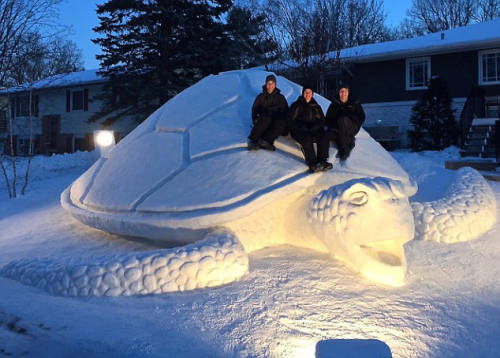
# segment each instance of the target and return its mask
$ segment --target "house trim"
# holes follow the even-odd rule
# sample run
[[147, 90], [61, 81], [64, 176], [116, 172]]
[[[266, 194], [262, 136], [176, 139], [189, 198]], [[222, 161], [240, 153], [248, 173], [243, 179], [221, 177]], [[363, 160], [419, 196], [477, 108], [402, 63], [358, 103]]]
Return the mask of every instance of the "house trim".
[[478, 79], [479, 85], [484, 86], [492, 85], [496, 85], [500, 84], [500, 79], [496, 81], [483, 81], [483, 66], [482, 55], [493, 53], [498, 53], [500, 56], [500, 48], [497, 48], [493, 49], [478, 51]]
[[428, 64], [427, 67], [427, 79], [431, 79], [431, 57], [429, 56], [426, 56], [422, 57], [418, 57], [406, 58], [405, 61], [405, 87], [406, 91], [423, 90], [427, 89], [428, 87], [427, 85], [415, 87], [410, 87], [410, 64], [414, 62], [417, 62], [424, 61]]

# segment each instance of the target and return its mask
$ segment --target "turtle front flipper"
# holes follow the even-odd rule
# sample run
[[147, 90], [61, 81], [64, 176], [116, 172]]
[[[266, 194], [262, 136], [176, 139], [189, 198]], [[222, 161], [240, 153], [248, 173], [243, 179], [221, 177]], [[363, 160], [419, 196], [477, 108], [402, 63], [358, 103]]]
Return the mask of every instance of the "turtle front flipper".
[[314, 233], [325, 245], [332, 255], [340, 259], [369, 279], [378, 282], [393, 286], [403, 286], [406, 270], [406, 262], [403, 245], [414, 237], [414, 225], [412, 211], [402, 183], [388, 178], [368, 178], [354, 179], [320, 192], [309, 204], [307, 210], [308, 221], [311, 225]]
[[235, 281], [248, 273], [248, 257], [243, 247], [236, 237], [227, 231], [218, 230], [206, 235], [204, 239], [192, 244], [177, 248], [99, 257], [85, 263], [63, 263], [48, 259], [35, 259], [14, 261], [0, 269], [0, 276], [17, 280], [24, 284], [34, 286], [45, 290], [54, 295], [71, 296], [122, 296], [154, 294], [217, 286]]

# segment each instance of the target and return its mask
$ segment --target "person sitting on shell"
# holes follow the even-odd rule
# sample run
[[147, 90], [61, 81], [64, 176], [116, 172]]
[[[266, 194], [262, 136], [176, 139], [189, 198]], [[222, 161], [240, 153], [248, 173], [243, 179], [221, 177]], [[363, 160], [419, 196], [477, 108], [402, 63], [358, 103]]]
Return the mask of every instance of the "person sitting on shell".
[[252, 107], [252, 117], [253, 127], [248, 138], [248, 150], [256, 150], [260, 148], [274, 151], [275, 148], [273, 144], [275, 139], [280, 135], [284, 133], [286, 129], [286, 116], [288, 108], [288, 104], [285, 98], [276, 86], [276, 77], [273, 75], [268, 75], [262, 92], [256, 98]]
[[[313, 91], [311, 86], [304, 86], [302, 90], [302, 94], [290, 107], [288, 118], [288, 123], [291, 135], [302, 147], [306, 162], [309, 167], [310, 172], [317, 172], [332, 169], [332, 164], [327, 161], [329, 153], [329, 140], [324, 129], [325, 125], [325, 121], [323, 112], [320, 106], [313, 97]], [[317, 153], [315, 152], [313, 143], [317, 143]]]
[[350, 90], [349, 86], [344, 84], [339, 89], [338, 96], [334, 97], [327, 111], [326, 118], [326, 124], [328, 128], [327, 135], [330, 140], [336, 143], [338, 150], [337, 155], [341, 161], [346, 161], [355, 145], [355, 136], [359, 131], [365, 119], [365, 114], [361, 104], [350, 95]]

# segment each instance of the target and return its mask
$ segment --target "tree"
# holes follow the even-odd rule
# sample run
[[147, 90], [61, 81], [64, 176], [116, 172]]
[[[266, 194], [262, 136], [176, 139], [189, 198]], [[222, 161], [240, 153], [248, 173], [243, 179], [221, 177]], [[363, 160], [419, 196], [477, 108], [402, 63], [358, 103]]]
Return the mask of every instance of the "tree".
[[[7, 78], [10, 76], [13, 64], [22, 41], [23, 37], [28, 31], [37, 32], [44, 29], [47, 34], [49, 29], [54, 29], [58, 27], [53, 25], [53, 21], [57, 14], [57, 6], [63, 0], [0, 0], [0, 88], [4, 87], [8, 85]], [[2, 154], [0, 158], [2, 172], [6, 181], [9, 198], [16, 197], [16, 159], [14, 155], [13, 145], [12, 124], [12, 119], [9, 115], [9, 137], [10, 155], [6, 156]], [[12, 179], [7, 176], [4, 163], [5, 159], [9, 160], [12, 166]], [[29, 165], [25, 177], [25, 184], [22, 191], [23, 195], [26, 187], [29, 173]], [[7, 101], [7, 107], [11, 101]], [[31, 124], [31, 111], [30, 113], [30, 122]], [[0, 108], [0, 110], [5, 110], [5, 108]], [[30, 124], [30, 133], [32, 128]]]
[[500, 0], [480, 0], [479, 2], [477, 15], [476, 13], [475, 18], [476, 22], [481, 22], [491, 20], [500, 17]]
[[314, 0], [310, 1], [296, 0], [264, 0], [261, 4], [253, 3], [259, 13], [263, 14], [266, 20], [265, 30], [277, 45], [276, 54], [283, 64], [287, 64], [286, 60], [293, 59], [304, 77], [310, 77], [312, 73], [323, 73], [327, 60], [331, 54], [342, 48], [350, 47], [392, 39], [392, 34], [389, 28], [385, 26], [385, 17], [381, 0]]
[[231, 44], [226, 25], [222, 20], [232, 4], [231, 0], [152, 0], [148, 1], [128, 0], [109, 0], [96, 8], [101, 24], [93, 29], [104, 36], [93, 40], [97, 44], [101, 46], [102, 54], [97, 56], [101, 66], [101, 74], [108, 78], [102, 97], [103, 103], [100, 113], [92, 117], [92, 122], [107, 115], [106, 124], [110, 124], [121, 116], [133, 115], [142, 120], [162, 103], [196, 81], [209, 74], [229, 69], [230, 63], [225, 59]]
[[28, 31], [35, 32], [43, 28], [54, 28], [53, 20], [56, 16], [56, 7], [63, 0], [0, 0], [0, 87], [6, 86], [5, 81], [14, 57], [22, 38]]
[[412, 38], [423, 35], [427, 32], [426, 27], [421, 24], [420, 22], [413, 20], [406, 16], [401, 22], [394, 30], [394, 35], [393, 35], [395, 39], [403, 39]]
[[346, 4], [345, 25], [344, 29], [345, 43], [344, 47], [350, 47], [377, 42], [386, 41], [391, 39], [390, 31], [385, 25], [386, 16], [383, 10], [383, 3], [378, 0], [349, 0]]
[[427, 150], [441, 150], [451, 145], [457, 144], [459, 135], [458, 126], [454, 117], [454, 110], [451, 109], [451, 98], [448, 93], [447, 86], [445, 80], [435, 75], [431, 80], [428, 88], [413, 108], [410, 120], [414, 127], [409, 133], [412, 149], [416, 151]]
[[39, 32], [30, 32], [22, 35], [18, 48], [14, 51], [12, 63], [7, 73], [6, 82], [9, 86], [16, 86], [33, 83], [41, 79], [59, 74], [83, 70], [83, 62], [81, 50], [73, 42], [58, 36], [45, 39]]
[[246, 68], [265, 64], [275, 60], [273, 52], [276, 45], [274, 41], [264, 32], [265, 18], [262, 14], [253, 13], [250, 8], [237, 6], [233, 6], [229, 12], [227, 19], [227, 29], [231, 45], [229, 46], [230, 52], [228, 56], [231, 68]]
[[468, 25], [472, 23], [481, 22], [491, 20], [500, 16], [500, 0], [413, 0], [406, 17], [402, 22], [398, 30], [398, 38], [407, 38], [422, 35], [426, 33], [432, 33]]
[[413, 0], [411, 7], [408, 12], [408, 16], [416, 25], [426, 29], [426, 31], [432, 33], [457, 27], [466, 26], [471, 22], [477, 9], [477, 5], [475, 0]]

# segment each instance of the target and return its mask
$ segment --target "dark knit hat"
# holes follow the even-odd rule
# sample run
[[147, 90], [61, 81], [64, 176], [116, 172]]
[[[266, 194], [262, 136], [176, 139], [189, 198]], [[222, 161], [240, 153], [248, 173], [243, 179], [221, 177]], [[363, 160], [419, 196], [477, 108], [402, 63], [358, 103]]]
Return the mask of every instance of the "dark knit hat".
[[266, 83], [270, 81], [274, 82], [275, 83], [276, 83], [276, 79], [275, 75], [272, 74], [267, 76], [265, 81]]
[[341, 84], [338, 89], [339, 92], [342, 88], [348, 89], [346, 90], [350, 92], [351, 88], [350, 87], [346, 82], [345, 84]]
[[310, 83], [305, 83], [304, 85], [303, 83], [302, 90], [302, 95], [306, 89], [309, 89], [314, 92], [314, 88], [312, 84]]

